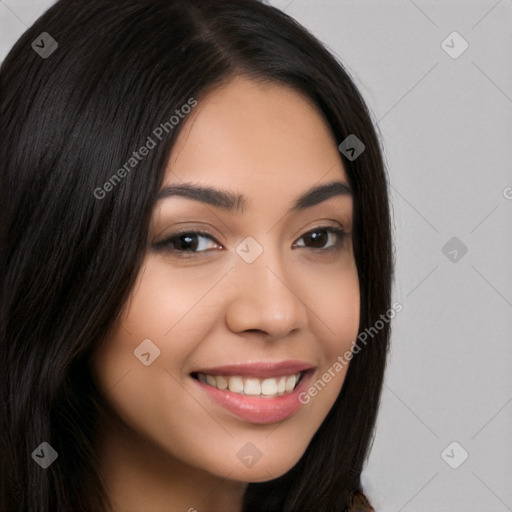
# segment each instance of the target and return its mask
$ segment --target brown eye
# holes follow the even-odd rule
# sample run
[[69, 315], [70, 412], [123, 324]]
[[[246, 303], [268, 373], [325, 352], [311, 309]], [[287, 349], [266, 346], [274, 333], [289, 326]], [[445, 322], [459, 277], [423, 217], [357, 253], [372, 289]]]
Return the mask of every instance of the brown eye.
[[297, 246], [315, 249], [334, 249], [340, 247], [344, 239], [345, 234], [344, 229], [327, 226], [316, 228], [304, 234], [300, 240], [304, 240], [304, 244], [300, 244]]
[[190, 254], [206, 252], [206, 251], [217, 248], [220, 245], [213, 236], [205, 232], [185, 231], [183, 232], [176, 233], [165, 239], [154, 244], [153, 248], [158, 251], [166, 251], [179, 254], [180, 253], [186, 253]]

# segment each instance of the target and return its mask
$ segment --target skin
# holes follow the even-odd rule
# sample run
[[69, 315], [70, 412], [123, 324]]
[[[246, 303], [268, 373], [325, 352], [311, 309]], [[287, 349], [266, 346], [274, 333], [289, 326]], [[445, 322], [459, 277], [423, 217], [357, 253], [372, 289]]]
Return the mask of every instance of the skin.
[[[208, 93], [187, 117], [169, 160], [163, 186], [191, 182], [241, 193], [248, 199], [244, 206], [230, 212], [189, 198], [174, 196], [159, 200], [154, 209], [146, 256], [133, 291], [113, 332], [93, 355], [93, 376], [112, 408], [112, 421], [103, 426], [99, 453], [108, 491], [117, 511], [239, 511], [247, 483], [266, 481], [282, 475], [297, 463], [332, 406], [342, 386], [347, 366], [310, 402], [284, 421], [264, 425], [243, 421], [209, 399], [190, 374], [196, 369], [243, 362], [297, 360], [314, 365], [313, 383], [329, 369], [339, 355], [351, 349], [359, 328], [359, 285], [352, 245], [353, 201], [351, 195], [338, 195], [302, 211], [287, 213], [297, 197], [317, 185], [336, 181], [349, 184], [336, 143], [322, 115], [304, 96], [283, 85], [258, 83], [239, 75]], [[151, 246], [183, 229], [208, 231], [216, 240], [198, 237], [198, 252], [179, 257], [175, 246], [169, 244], [165, 250], [154, 250]], [[144, 339], [150, 339], [160, 350], [160, 356], [146, 367], [132, 353]], [[256, 239], [264, 252], [250, 265], [235, 250], [248, 235]], [[347, 234], [342, 240], [321, 230], [325, 241], [316, 248], [303, 235], [322, 226], [342, 227]], [[241, 463], [236, 453], [249, 441], [262, 453], [261, 459], [250, 469]]]

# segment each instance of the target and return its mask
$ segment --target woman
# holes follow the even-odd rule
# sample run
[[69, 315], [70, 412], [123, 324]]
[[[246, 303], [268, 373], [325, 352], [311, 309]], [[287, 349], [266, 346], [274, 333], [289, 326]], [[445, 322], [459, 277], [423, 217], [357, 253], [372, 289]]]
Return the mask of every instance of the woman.
[[[372, 510], [359, 481], [375, 423], [389, 340], [389, 322], [380, 320], [390, 309], [392, 257], [386, 176], [376, 135], [363, 99], [340, 64], [307, 31], [282, 12], [253, 0], [138, 0], [85, 2], [60, 0], [23, 35], [2, 64], [2, 170], [0, 175], [2, 280], [0, 344], [3, 362], [1, 509], [21, 511], [319, 511]], [[368, 341], [357, 335], [378, 322], [382, 325]]]

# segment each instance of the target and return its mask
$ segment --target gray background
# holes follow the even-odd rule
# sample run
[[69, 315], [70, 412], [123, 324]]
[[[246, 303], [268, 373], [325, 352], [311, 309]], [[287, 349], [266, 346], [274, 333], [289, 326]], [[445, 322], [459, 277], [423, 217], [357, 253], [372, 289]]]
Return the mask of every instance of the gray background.
[[[366, 98], [382, 136], [391, 184], [397, 264], [394, 298], [404, 306], [394, 321], [391, 352], [376, 433], [363, 482], [377, 512], [493, 512], [512, 511], [512, 245], [512, 0], [450, 1], [419, 0], [371, 1], [271, 0], [271, 4], [284, 10], [310, 29], [340, 58]], [[2, 60], [21, 33], [54, 2], [49, 0], [0, 0], [0, 56]], [[463, 41], [452, 36], [442, 43], [455, 30], [470, 44], [466, 51], [454, 59], [444, 50], [459, 53]], [[460, 241], [442, 250], [453, 236]], [[469, 457], [461, 464], [465, 451]]]

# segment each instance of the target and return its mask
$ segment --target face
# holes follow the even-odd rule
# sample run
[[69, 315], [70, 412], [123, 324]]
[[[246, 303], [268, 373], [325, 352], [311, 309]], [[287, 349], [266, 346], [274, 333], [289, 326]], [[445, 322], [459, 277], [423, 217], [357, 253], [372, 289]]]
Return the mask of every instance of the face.
[[[94, 353], [94, 376], [119, 419], [140, 438], [150, 441], [164, 458], [203, 472], [245, 482], [267, 481], [285, 473], [298, 461], [339, 395], [347, 368], [333, 373], [332, 368], [338, 357], [352, 348], [359, 326], [359, 285], [352, 244], [353, 199], [336, 143], [323, 117], [305, 97], [283, 85], [263, 85], [238, 76], [202, 98], [185, 121], [170, 157], [160, 197], [153, 212], [148, 249], [134, 289], [110, 338]], [[331, 377], [308, 402], [303, 394], [330, 369]]]

